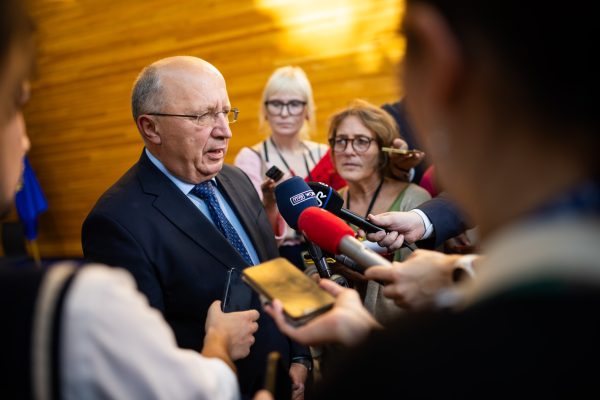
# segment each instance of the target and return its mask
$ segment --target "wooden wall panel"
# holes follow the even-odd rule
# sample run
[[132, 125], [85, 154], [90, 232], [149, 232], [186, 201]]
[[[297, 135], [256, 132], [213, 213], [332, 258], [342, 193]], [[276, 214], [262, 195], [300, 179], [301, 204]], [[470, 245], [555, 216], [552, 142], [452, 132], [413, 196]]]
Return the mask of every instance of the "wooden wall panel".
[[314, 140], [325, 141], [328, 117], [355, 97], [361, 97], [378, 104], [396, 99], [400, 93], [396, 79], [395, 66], [403, 54], [402, 42], [394, 37], [403, 8], [402, 0], [233, 0], [229, 1], [201, 0], [34, 0], [33, 16], [37, 25], [38, 62], [33, 84], [33, 97], [26, 110], [26, 118], [33, 147], [30, 154], [32, 165], [49, 200], [50, 208], [40, 219], [40, 248], [44, 257], [76, 257], [81, 255], [80, 232], [82, 222], [98, 197], [138, 159], [143, 146], [130, 115], [130, 91], [133, 80], [144, 66], [162, 57], [184, 54], [202, 57], [220, 69], [226, 78], [231, 102], [241, 110], [240, 121], [234, 126], [227, 161], [231, 162], [238, 150], [259, 140], [257, 112], [263, 85], [274, 68], [289, 64], [300, 65], [307, 73], [313, 85], [317, 107], [318, 133]]

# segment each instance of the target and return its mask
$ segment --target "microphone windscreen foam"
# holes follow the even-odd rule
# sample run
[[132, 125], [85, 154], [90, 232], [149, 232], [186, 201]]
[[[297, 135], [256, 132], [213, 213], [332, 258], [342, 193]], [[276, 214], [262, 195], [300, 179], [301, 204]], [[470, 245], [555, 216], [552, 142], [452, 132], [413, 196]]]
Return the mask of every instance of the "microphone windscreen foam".
[[319, 207], [329, 211], [337, 215], [342, 208], [344, 201], [337, 191], [336, 191], [330, 186], [320, 182], [308, 182], [308, 186], [315, 192], [319, 206]]
[[339, 244], [343, 237], [347, 235], [354, 237], [355, 234], [351, 227], [347, 225], [344, 221], [328, 211], [315, 207], [311, 207], [302, 212], [299, 217], [298, 222], [299, 228], [309, 240], [316, 244], [323, 249], [334, 254], [339, 254], [338, 250]]
[[303, 211], [309, 207], [318, 207], [318, 203], [315, 197], [315, 194], [301, 177], [295, 176], [279, 184], [275, 189], [276, 202], [280, 213], [288, 225], [294, 229], [297, 229], [298, 218]]

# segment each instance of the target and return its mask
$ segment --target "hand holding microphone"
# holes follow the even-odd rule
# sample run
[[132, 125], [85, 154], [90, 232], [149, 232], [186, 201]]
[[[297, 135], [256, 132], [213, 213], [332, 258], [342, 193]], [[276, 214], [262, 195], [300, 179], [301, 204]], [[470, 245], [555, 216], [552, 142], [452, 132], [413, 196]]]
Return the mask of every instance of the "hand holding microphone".
[[421, 239], [425, 231], [423, 220], [416, 212], [410, 211], [408, 212], [388, 212], [376, 215], [370, 215], [370, 218], [379, 225], [389, 230], [389, 234], [383, 234], [378, 232], [370, 233], [367, 232], [366, 237], [369, 240], [374, 241], [385, 247], [391, 251], [395, 251], [405, 246]]
[[332, 213], [342, 219], [356, 226], [366, 233], [369, 240], [372, 240], [370, 236], [379, 238], [375, 241], [382, 241], [382, 239], [388, 237], [388, 241], [394, 243], [395, 247], [387, 249], [395, 251], [401, 247], [410, 248], [413, 252], [417, 248], [412, 244], [398, 240], [398, 233], [391, 232], [387, 232], [383, 226], [374, 223], [342, 207], [344, 202], [342, 197], [330, 186], [320, 182], [309, 182], [308, 185], [315, 193], [317, 202], [319, 207]]
[[320, 182], [308, 182], [308, 186], [315, 192], [317, 202], [319, 207], [326, 210], [351, 223], [368, 233], [383, 231], [385, 230], [383, 228], [373, 224], [367, 220], [352, 212], [342, 207], [344, 202], [339, 193], [332, 188], [330, 186]]

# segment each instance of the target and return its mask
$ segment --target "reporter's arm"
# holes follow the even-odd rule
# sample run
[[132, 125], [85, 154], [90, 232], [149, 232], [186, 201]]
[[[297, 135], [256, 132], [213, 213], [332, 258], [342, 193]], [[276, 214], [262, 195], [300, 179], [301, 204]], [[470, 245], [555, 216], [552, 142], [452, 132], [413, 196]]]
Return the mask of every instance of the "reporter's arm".
[[[258, 329], [258, 322], [259, 314], [257, 310], [250, 310], [224, 313], [221, 309], [221, 301], [217, 300], [212, 303], [208, 310], [205, 326], [205, 331], [211, 333], [211, 340], [215, 339], [217, 344], [221, 347], [221, 343], [225, 343], [225, 350], [227, 357], [224, 361], [238, 360], [246, 357], [250, 352], [250, 348], [255, 342], [254, 334]], [[208, 342], [205, 338], [202, 354], [207, 355], [205, 353]]]
[[383, 289], [384, 296], [393, 300], [399, 307], [411, 310], [416, 310], [434, 307], [439, 294], [446, 289], [450, 288], [460, 280], [474, 277], [476, 273], [472, 263], [480, 256], [474, 255], [467, 255], [445, 254], [439, 252], [419, 249], [414, 252], [403, 262], [394, 262], [392, 267], [377, 266], [369, 268], [364, 272], [367, 278], [386, 282]]
[[443, 194], [440, 195], [418, 206], [418, 209], [426, 215], [433, 225], [434, 234], [429, 238], [423, 241], [425, 243], [419, 243], [420, 247], [434, 248], [438, 246], [448, 239], [458, 235], [468, 229], [472, 226], [463, 213], [453, 201], [449, 199]]
[[425, 231], [425, 226], [422, 218], [418, 213], [410, 212], [388, 212], [376, 215], [370, 214], [368, 216], [369, 221], [375, 224], [383, 227], [386, 231], [382, 231], [371, 233], [366, 236], [368, 240], [376, 242], [383, 247], [387, 247], [389, 252], [399, 250], [404, 242], [413, 243], [422, 238]]
[[[389, 153], [390, 174], [396, 179], [408, 182], [412, 181], [415, 174], [414, 168], [421, 163], [425, 156], [425, 152], [416, 152], [407, 154]], [[393, 148], [409, 150], [407, 142], [399, 138], [395, 138], [392, 144]]]
[[239, 391], [235, 374], [222, 359], [204, 357], [196, 352], [178, 348], [173, 334], [158, 311], [150, 308], [145, 297], [136, 290], [135, 283], [130, 274], [123, 270], [90, 265], [83, 267], [67, 293], [62, 320], [63, 334], [61, 338], [62, 383], [66, 399], [145, 398], [188, 399], [192, 398], [205, 399], [219, 398], [228, 399], [239, 399]]
[[289, 372], [290, 377], [292, 385], [292, 400], [300, 400], [304, 398], [305, 386], [306, 381], [308, 377], [309, 369], [303, 364], [297, 363], [292, 361]]
[[460, 256], [456, 255], [449, 255], [438, 252], [418, 249], [414, 252], [403, 262], [394, 262], [392, 267], [372, 267], [365, 271], [365, 276], [369, 278], [387, 282], [383, 289], [384, 296], [393, 300], [399, 307], [411, 310], [427, 308], [433, 305], [438, 292], [453, 285], [453, 272], [455, 263]]

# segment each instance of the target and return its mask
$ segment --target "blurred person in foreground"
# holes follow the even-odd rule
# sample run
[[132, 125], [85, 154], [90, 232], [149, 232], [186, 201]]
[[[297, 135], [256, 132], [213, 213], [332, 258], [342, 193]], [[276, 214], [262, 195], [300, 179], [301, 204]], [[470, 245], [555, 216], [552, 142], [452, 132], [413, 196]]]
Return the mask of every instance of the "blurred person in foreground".
[[[126, 271], [97, 264], [81, 266], [74, 262], [57, 262], [43, 269], [13, 264], [10, 259], [0, 259], [0, 302], [3, 306], [3, 328], [0, 335], [6, 348], [0, 360], [2, 372], [2, 397], [13, 399], [43, 398], [66, 399], [144, 398], [165, 399], [237, 399], [239, 395], [233, 360], [246, 356], [250, 350], [258, 316], [256, 310], [229, 314], [221, 313], [218, 300], [211, 305], [205, 327], [206, 333], [200, 353], [177, 348], [173, 333], [157, 311], [150, 308], [145, 298], [136, 290], [134, 280]], [[28, 79], [31, 65], [31, 25], [21, 0], [2, 0], [0, 7], [0, 217], [7, 213], [14, 198], [23, 168], [23, 158], [30, 147], [22, 109], [29, 97]]]
[[[413, 122], [447, 189], [480, 227], [483, 255], [478, 278], [446, 298], [447, 310], [407, 315], [383, 331], [362, 306], [356, 292], [322, 279], [321, 286], [337, 296], [335, 308], [297, 329], [287, 325], [282, 318], [279, 301], [268, 307], [282, 331], [299, 341], [310, 344], [333, 342], [353, 347], [331, 375], [324, 378], [314, 398], [351, 397], [391, 397], [505, 398], [509, 397], [570, 398], [583, 395], [599, 396], [594, 365], [600, 355], [600, 321], [596, 313], [600, 304], [600, 166], [596, 152], [600, 143], [598, 114], [594, 100], [598, 91], [598, 61], [590, 50], [599, 30], [591, 4], [578, 3], [559, 8], [548, 7], [542, 19], [537, 5], [514, 1], [409, 0], [403, 24], [407, 44], [403, 81]], [[365, 272], [368, 278], [384, 279], [390, 268], [374, 267]]]

